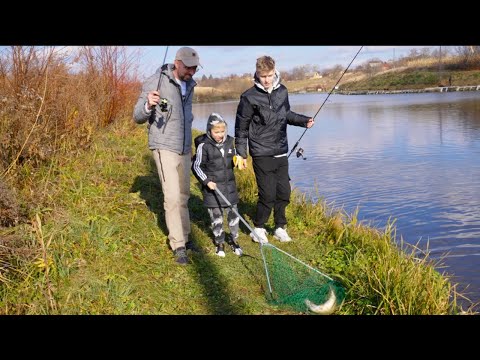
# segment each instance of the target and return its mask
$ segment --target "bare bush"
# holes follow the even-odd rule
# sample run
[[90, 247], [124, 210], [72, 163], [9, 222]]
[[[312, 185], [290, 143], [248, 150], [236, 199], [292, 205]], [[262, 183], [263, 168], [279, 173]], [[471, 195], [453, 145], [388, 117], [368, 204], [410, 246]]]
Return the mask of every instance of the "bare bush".
[[[5, 176], [15, 177], [19, 187], [27, 185], [31, 171], [42, 164], [51, 162], [57, 155], [65, 152], [80, 151], [88, 147], [96, 130], [118, 121], [131, 119], [131, 110], [138, 94], [140, 84], [136, 72], [135, 54], [129, 55], [124, 47], [85, 47], [68, 51], [60, 51], [53, 47], [28, 47], [14, 46], [4, 49], [0, 54], [0, 177]], [[28, 186], [34, 186], [31, 181]]]
[[95, 112], [99, 118], [97, 119], [102, 127], [112, 123], [117, 119], [119, 115], [126, 115], [121, 111], [127, 109], [129, 114], [133, 106], [132, 95], [137, 95], [137, 89], [133, 89], [131, 85], [130, 73], [134, 65], [135, 54], [129, 56], [125, 47], [82, 47], [79, 52], [79, 61], [83, 66], [84, 70], [82, 74], [88, 87], [85, 93], [89, 95], [90, 103], [96, 107]]
[[2, 53], [0, 59], [0, 146], [0, 169], [6, 172], [28, 162], [33, 166], [50, 159], [60, 149], [83, 148], [88, 144], [95, 130], [130, 115], [138, 90], [133, 56], [126, 56], [126, 50], [121, 47], [85, 47], [80, 49], [76, 59], [81, 67], [76, 72], [72, 70], [72, 63], [67, 63], [66, 54], [56, 52], [54, 48], [12, 47]]

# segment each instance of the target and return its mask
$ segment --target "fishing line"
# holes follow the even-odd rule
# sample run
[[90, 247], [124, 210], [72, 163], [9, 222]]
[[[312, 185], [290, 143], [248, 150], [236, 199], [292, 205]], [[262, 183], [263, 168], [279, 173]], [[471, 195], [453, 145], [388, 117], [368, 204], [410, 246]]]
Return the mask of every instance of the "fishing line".
[[[362, 50], [363, 46], [360, 47], [360, 48], [349, 64], [343, 72], [342, 74], [336, 83], [331, 89], [327, 96], [313, 117], [314, 120], [316, 116], [317, 116], [321, 109], [324, 105], [333, 91], [341, 80], [346, 72], [347, 72], [349, 68], [360, 52]], [[289, 158], [298, 145], [301, 139], [302, 139], [306, 132], [309, 128], [306, 128], [298, 140], [293, 147], [289, 154], [287, 158]], [[297, 158], [301, 156], [305, 161], [306, 159], [307, 158], [303, 157], [304, 150], [300, 147], [297, 153]]]

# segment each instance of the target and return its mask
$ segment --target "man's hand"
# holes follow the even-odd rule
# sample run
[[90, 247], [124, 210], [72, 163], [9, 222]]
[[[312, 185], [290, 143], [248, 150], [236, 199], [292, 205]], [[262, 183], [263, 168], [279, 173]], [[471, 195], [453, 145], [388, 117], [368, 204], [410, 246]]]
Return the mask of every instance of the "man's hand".
[[314, 124], [314, 119], [312, 118], [310, 118], [307, 123], [306, 127], [309, 128], [311, 128]]
[[160, 95], [158, 91], [154, 90], [154, 91], [149, 92], [147, 96], [147, 105], [149, 109], [151, 109], [157, 105], [160, 101]]

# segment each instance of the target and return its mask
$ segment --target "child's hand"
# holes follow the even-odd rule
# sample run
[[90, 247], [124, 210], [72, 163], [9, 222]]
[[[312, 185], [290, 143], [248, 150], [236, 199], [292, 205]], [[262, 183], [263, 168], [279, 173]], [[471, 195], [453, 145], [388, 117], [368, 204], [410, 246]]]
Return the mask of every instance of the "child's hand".
[[216, 186], [216, 183], [215, 183], [211, 181], [207, 183], [207, 187], [212, 190], [215, 190]]

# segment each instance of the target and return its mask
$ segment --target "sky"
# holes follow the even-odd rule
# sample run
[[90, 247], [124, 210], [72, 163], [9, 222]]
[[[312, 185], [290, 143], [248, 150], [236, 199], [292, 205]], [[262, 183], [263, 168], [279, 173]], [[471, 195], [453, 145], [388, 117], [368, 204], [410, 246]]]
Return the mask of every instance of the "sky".
[[[362, 46], [192, 46], [187, 44], [182, 46], [190, 46], [198, 51], [202, 68], [196, 75], [196, 77], [206, 76], [221, 77], [227, 76], [232, 74], [241, 75], [254, 72], [256, 59], [264, 54], [275, 58], [277, 69], [281, 71], [288, 71], [296, 67], [306, 65], [318, 66], [320, 70], [339, 65], [346, 68], [360, 48]], [[414, 48], [419, 49], [425, 48], [426, 46], [364, 46], [351, 66], [357, 66], [373, 58], [378, 58], [384, 61], [396, 59], [406, 55]], [[147, 77], [155, 72], [162, 64], [167, 46], [135, 46], [134, 48], [140, 52], [140, 64], [139, 71], [141, 76]], [[181, 46], [168, 46], [166, 62], [172, 63], [176, 52]], [[432, 50], [435, 46], [428, 46]]]
[[[338, 65], [346, 69], [362, 46], [219, 46], [202, 46], [185, 44], [180, 46], [168, 46], [166, 63], [172, 63], [178, 49], [183, 46], [190, 46], [198, 51], [202, 67], [195, 77], [200, 79], [203, 75], [217, 77], [223, 77], [234, 74], [241, 75], [248, 73], [253, 75], [257, 58], [263, 55], [269, 55], [275, 59], [277, 68], [280, 72], [289, 71], [296, 67], [307, 65], [317, 66], [321, 70]], [[412, 49], [420, 50], [427, 47], [431, 50], [438, 49], [440, 46], [400, 46], [364, 46], [352, 64], [352, 68], [376, 57], [382, 61], [397, 60], [401, 57], [408, 55]], [[154, 73], [162, 64], [167, 46], [126, 46], [128, 52], [135, 55], [138, 60], [140, 80], [144, 79]], [[74, 53], [77, 47], [73, 46], [55, 47], [57, 51], [65, 53]], [[0, 46], [0, 52], [5, 50], [6, 46]], [[75, 64], [71, 67], [75, 70]]]

